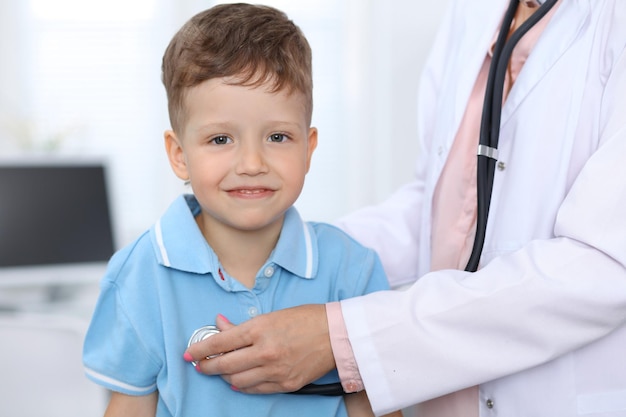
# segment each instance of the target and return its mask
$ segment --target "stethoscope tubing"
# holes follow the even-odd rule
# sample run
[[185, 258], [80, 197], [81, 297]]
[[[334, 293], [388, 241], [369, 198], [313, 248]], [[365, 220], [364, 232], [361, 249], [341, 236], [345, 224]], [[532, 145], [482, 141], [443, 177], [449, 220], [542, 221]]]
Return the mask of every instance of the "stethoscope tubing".
[[471, 254], [465, 269], [470, 272], [475, 272], [478, 268], [486, 236], [487, 225], [497, 159], [497, 150], [500, 133], [500, 127], [505, 78], [509, 61], [514, 48], [521, 38], [537, 23], [545, 16], [558, 0], [547, 0], [517, 29], [508, 38], [508, 33], [516, 12], [519, 0], [512, 0], [506, 10], [494, 49], [488, 75], [480, 127], [479, 145], [490, 150], [489, 155], [479, 152], [477, 163], [477, 217], [476, 232]]
[[341, 383], [337, 382], [338, 383], [320, 384], [309, 384], [296, 391], [287, 393], [289, 394], [300, 395], [312, 395], [333, 396], [337, 396], [346, 395], [343, 388]]

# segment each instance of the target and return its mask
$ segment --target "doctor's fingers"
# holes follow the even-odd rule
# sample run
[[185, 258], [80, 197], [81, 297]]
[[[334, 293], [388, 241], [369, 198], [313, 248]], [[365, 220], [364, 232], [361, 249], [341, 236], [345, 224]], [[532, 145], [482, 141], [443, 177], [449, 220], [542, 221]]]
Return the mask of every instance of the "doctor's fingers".
[[270, 376], [272, 373], [270, 368], [266, 367], [258, 367], [234, 374], [225, 374], [220, 376], [231, 386], [233, 390], [249, 394], [265, 394], [289, 392], [296, 391], [307, 383], [304, 381], [298, 381], [291, 379], [286, 379], [280, 375]]
[[248, 370], [257, 368], [261, 363], [254, 354], [250, 352], [250, 347], [246, 347], [229, 352], [202, 358], [197, 361], [196, 370], [207, 375], [234, 375]]
[[[221, 353], [234, 351], [249, 346], [253, 343], [250, 337], [250, 333], [245, 330], [246, 322], [240, 326], [235, 326], [228, 329], [223, 329], [221, 333], [215, 334], [189, 346], [186, 351], [184, 357], [188, 361], [202, 361], [207, 358], [219, 358], [225, 355]], [[206, 367], [207, 371], [206, 373], [211, 375], [224, 373], [237, 372], [246, 368], [235, 368], [231, 369], [232, 361], [230, 359], [218, 361], [214, 366]], [[245, 361], [239, 364], [239, 366], [245, 366]], [[250, 367], [256, 366], [255, 362]]]
[[[303, 368], [314, 367], [306, 372], [302, 372], [303, 366], [295, 366], [293, 361], [286, 359], [288, 356], [284, 348], [268, 347], [263, 343], [255, 343], [251, 345], [210, 358], [197, 361], [196, 370], [207, 375], [219, 375], [235, 389], [242, 392], [251, 393], [270, 393], [295, 391], [310, 382], [307, 378], [316, 379], [326, 372], [319, 370], [325, 367], [316, 366], [316, 361], [312, 360], [303, 361], [308, 365]], [[205, 340], [217, 337], [217, 334]], [[307, 376], [313, 372], [313, 377]]]
[[243, 392], [252, 393], [263, 393], [284, 392], [297, 390], [307, 382], [291, 375], [295, 368], [286, 362], [278, 359], [276, 352], [268, 352], [253, 345], [207, 359], [203, 359], [197, 362], [196, 371], [209, 375], [219, 375], [231, 385]]

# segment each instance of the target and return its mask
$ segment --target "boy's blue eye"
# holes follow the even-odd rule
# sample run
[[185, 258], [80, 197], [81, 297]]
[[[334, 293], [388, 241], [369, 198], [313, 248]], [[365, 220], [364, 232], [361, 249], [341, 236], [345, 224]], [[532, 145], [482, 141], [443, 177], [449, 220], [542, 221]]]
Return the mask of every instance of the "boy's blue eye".
[[227, 136], [219, 136], [212, 138], [210, 141], [218, 145], [220, 145], [230, 143], [231, 139]]
[[289, 138], [284, 134], [280, 133], [276, 133], [269, 136], [268, 141], [273, 142], [284, 142]]

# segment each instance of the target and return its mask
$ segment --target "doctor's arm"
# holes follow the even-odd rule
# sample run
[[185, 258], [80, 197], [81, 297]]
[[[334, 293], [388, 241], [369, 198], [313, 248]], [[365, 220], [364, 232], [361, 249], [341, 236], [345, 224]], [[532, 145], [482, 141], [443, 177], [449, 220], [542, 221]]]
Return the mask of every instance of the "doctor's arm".
[[[344, 399], [348, 415], [348, 417], [373, 417], [375, 416], [372, 410], [369, 400], [365, 391], [360, 392], [351, 394], [344, 396]], [[403, 415], [401, 411], [397, 411], [387, 414], [380, 417], [402, 417]]]
[[[215, 357], [209, 360], [201, 360], [198, 364], [198, 370], [208, 374], [219, 374], [239, 391], [250, 393], [292, 392], [323, 375], [334, 368], [334, 360], [329, 338], [324, 305], [305, 305], [297, 307], [265, 314], [236, 326], [232, 325], [221, 316], [217, 317], [216, 321], [222, 332], [190, 346], [187, 352], [196, 360], [205, 356], [207, 351], [228, 352], [228, 354]], [[365, 391], [344, 396], [349, 417], [365, 417], [374, 416], [369, 400]], [[275, 346], [274, 341], [288, 333], [292, 342]], [[383, 417], [402, 417], [402, 411], [393, 411]], [[221, 339], [226, 333], [229, 339]], [[260, 328], [265, 330], [261, 332], [256, 332]], [[308, 323], [304, 328], [301, 323]]]

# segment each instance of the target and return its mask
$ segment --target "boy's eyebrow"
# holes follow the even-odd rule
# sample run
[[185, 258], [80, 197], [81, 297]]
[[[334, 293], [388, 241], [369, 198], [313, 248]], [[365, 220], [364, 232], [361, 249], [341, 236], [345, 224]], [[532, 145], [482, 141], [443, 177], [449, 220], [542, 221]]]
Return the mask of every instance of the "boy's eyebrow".
[[[228, 122], [208, 122], [200, 125], [193, 129], [194, 132], [199, 133], [203, 133], [206, 131], [225, 131], [230, 129], [236, 124]], [[269, 129], [300, 129], [304, 127], [305, 123], [301, 123], [289, 121], [274, 120], [268, 121], [263, 124], [264, 128]]]
[[290, 121], [283, 121], [278, 120], [274, 121], [270, 121], [267, 123], [269, 126], [273, 126], [278, 125], [279, 127], [286, 126], [290, 127], [291, 128], [298, 129], [302, 127], [303, 123], [294, 122]]
[[232, 126], [232, 124], [227, 122], [210, 122], [208, 123], [203, 123], [199, 125], [194, 129], [193, 130], [200, 133], [206, 130], [226, 130]]

